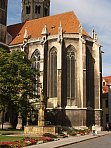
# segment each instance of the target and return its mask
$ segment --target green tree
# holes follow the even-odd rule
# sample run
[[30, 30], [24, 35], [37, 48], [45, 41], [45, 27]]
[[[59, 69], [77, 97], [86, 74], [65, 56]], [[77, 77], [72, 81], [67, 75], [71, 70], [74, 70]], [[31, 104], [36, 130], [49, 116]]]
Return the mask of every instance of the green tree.
[[13, 108], [16, 112], [19, 112], [23, 115], [21, 116], [27, 115], [27, 112], [31, 109], [31, 105], [29, 102], [29, 98], [30, 100], [33, 96], [32, 91], [33, 93], [33, 83], [35, 76], [37, 73], [37, 71], [31, 68], [31, 60], [27, 59], [27, 57], [25, 53], [17, 51], [12, 51], [11, 53], [7, 53], [7, 52], [1, 49], [0, 50], [0, 107], [3, 113], [5, 109], [8, 108], [9, 110]]

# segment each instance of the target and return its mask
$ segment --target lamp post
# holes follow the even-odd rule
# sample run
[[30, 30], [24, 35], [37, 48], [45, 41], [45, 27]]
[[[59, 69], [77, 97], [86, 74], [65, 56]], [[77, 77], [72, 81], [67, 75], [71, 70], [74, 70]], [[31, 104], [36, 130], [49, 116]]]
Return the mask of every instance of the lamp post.
[[38, 127], [43, 127], [44, 125], [44, 109], [45, 111], [44, 99], [42, 87], [42, 84], [40, 82], [40, 100], [39, 105], [38, 118]]

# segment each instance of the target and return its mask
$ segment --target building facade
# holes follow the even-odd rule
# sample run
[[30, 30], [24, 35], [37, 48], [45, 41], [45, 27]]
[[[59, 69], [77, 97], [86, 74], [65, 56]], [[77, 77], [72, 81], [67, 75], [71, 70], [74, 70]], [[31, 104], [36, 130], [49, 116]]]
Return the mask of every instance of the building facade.
[[23, 23], [12, 25], [7, 28], [9, 37], [8, 42], [9, 47], [10, 51], [14, 50], [26, 52], [29, 59], [33, 58], [33, 64], [40, 72], [40, 76], [38, 76], [34, 84], [33, 93], [34, 94], [32, 100], [37, 100], [40, 95], [40, 83], [42, 83], [43, 89], [44, 99], [46, 111], [45, 118], [46, 120], [51, 121], [51, 123], [55, 125], [59, 125], [77, 127], [89, 127], [94, 124], [100, 127], [101, 125], [101, 111], [102, 113], [101, 104], [101, 66], [101, 47], [97, 40], [97, 36], [94, 29], [92, 33], [92, 37], [85, 31], [74, 12], [67, 12], [62, 14], [58, 14], [53, 16], [49, 16], [50, 2], [49, 0], [38, 0], [40, 1], [32, 0], [22, 0], [22, 19]]
[[6, 44], [6, 40], [7, 26], [7, 8], [8, 0], [1, 0], [0, 3], [0, 47], [4, 47], [5, 42]]
[[[41, 82], [43, 85], [43, 89], [47, 114], [46, 118], [54, 124], [59, 124], [69, 126], [91, 126], [92, 124], [101, 125], [101, 112], [100, 91], [101, 69], [100, 65], [101, 61], [100, 58], [101, 50], [96, 38], [96, 34], [93, 30], [93, 35], [91, 38], [88, 34], [82, 27], [79, 21], [76, 16], [72, 11], [67, 13], [59, 14], [54, 16], [44, 17], [45, 18], [31, 20], [24, 23], [8, 26], [8, 31], [11, 36], [12, 34], [12, 40], [9, 45], [10, 50], [21, 50], [27, 53], [29, 58], [35, 58], [35, 66], [40, 70], [40, 76], [35, 84], [35, 92], [34, 90], [35, 98], [39, 95], [39, 83]], [[15, 30], [15, 32], [12, 31]]]
[[103, 77], [102, 82], [103, 87], [102, 90], [102, 107], [103, 113], [102, 118], [103, 128], [106, 129], [106, 125], [109, 124], [110, 126], [110, 130], [111, 128], [111, 76], [105, 76], [107, 77]]

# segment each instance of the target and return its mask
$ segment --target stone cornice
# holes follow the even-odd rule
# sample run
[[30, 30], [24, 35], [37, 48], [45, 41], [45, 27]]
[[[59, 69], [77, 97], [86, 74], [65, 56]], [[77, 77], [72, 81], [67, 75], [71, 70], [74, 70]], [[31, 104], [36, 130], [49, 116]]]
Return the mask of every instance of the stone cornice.
[[[81, 38], [79, 34], [75, 34], [69, 33], [65, 34], [67, 33], [63, 33], [63, 39], [76, 39], [81, 40], [84, 44], [86, 39], [86, 41], [94, 42], [93, 41], [93, 39], [88, 37], [82, 36]], [[28, 44], [35, 43], [42, 44], [43, 38], [42, 37], [38, 37], [40, 38], [30, 39], [28, 40]], [[58, 34], [54, 35], [50, 35], [47, 37], [47, 41], [53, 40], [57, 40], [58, 38]], [[21, 44], [13, 45], [9, 45], [9, 48], [18, 47], [22, 45], [24, 43], [19, 43]]]
[[9, 48], [19, 47], [23, 45], [22, 42], [21, 44], [11, 45], [9, 45]]
[[98, 111], [102, 111], [102, 109], [93, 109], [83, 108], [79, 108], [76, 106], [67, 106], [64, 108], [60, 107], [54, 108], [45, 108], [48, 110], [53, 110], [51, 109], [55, 110], [53, 109], [57, 110], [59, 109], [64, 110], [62, 109], [69, 110], [91, 110]]

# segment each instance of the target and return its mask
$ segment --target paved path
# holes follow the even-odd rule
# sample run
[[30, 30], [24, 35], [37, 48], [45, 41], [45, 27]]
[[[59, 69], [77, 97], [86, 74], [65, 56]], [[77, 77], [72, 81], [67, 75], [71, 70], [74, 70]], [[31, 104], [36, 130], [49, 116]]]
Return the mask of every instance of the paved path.
[[[95, 136], [94, 136], [91, 134], [83, 136], [75, 137], [70, 137], [61, 139], [57, 141], [54, 141], [50, 142], [37, 145], [29, 146], [27, 148], [57, 148], [65, 146], [76, 143], [83, 141], [87, 141], [86, 140], [95, 138], [109, 134], [111, 134], [111, 132], [110, 132], [103, 131], [99, 133]], [[23, 147], [25, 148], [27, 147]]]
[[73, 144], [60, 147], [63, 148], [111, 148], [111, 134], [110, 134], [96, 138], [88, 140]]

